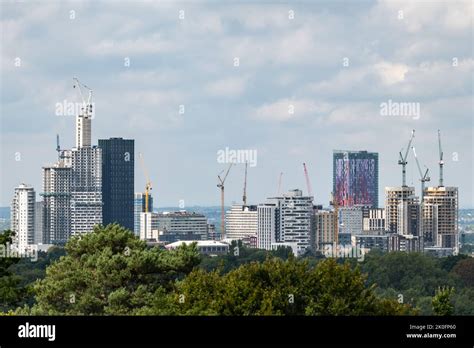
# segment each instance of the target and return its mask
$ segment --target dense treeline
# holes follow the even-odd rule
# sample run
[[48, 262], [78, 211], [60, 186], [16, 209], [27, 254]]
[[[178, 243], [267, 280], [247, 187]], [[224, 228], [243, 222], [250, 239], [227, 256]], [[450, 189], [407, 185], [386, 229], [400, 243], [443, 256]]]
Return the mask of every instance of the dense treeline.
[[[464, 256], [439, 259], [420, 254], [370, 252], [363, 261], [325, 259], [319, 255], [310, 255], [296, 259], [288, 248], [271, 251], [250, 249], [233, 242], [229, 254], [216, 257], [199, 255], [195, 246], [184, 246], [172, 251], [148, 247], [129, 231], [117, 225], [111, 225], [104, 227], [97, 227], [93, 233], [71, 239], [64, 248], [54, 247], [46, 253], [40, 253], [36, 263], [26, 259], [1, 259], [0, 264], [0, 297], [1, 311], [12, 314], [57, 315], [378, 315], [453, 314], [474, 315], [474, 259]], [[11, 241], [11, 232], [7, 231], [0, 236], [2, 244]]]

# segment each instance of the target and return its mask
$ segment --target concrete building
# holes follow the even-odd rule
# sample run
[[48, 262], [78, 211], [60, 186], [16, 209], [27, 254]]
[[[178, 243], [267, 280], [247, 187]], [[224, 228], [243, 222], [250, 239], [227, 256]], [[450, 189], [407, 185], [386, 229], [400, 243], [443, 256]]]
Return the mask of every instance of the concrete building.
[[388, 233], [388, 251], [390, 252], [394, 251], [413, 252], [419, 252], [423, 251], [423, 243], [421, 238], [417, 236], [411, 235], [404, 235], [396, 233]]
[[257, 210], [257, 206], [253, 205], [247, 206], [235, 204], [231, 206], [231, 210], [226, 212], [225, 220], [225, 224], [226, 238], [234, 240], [241, 240], [252, 236], [256, 237], [257, 235], [258, 214]]
[[442, 187], [429, 187], [425, 189], [423, 211], [423, 234], [425, 241], [428, 245], [446, 248], [456, 248], [458, 244], [458, 187]]
[[11, 206], [11, 230], [16, 233], [13, 244], [17, 247], [19, 252], [24, 252], [28, 250], [29, 245], [34, 244], [35, 224], [35, 208], [36, 194], [33, 187], [21, 183], [14, 191], [14, 195]]
[[333, 190], [335, 198], [340, 207], [348, 207], [359, 204], [369, 206], [373, 208], [378, 207], [378, 153], [362, 151], [333, 150]]
[[369, 231], [386, 230], [386, 216], [384, 208], [372, 208], [368, 209], [363, 209], [363, 231]]
[[[102, 150], [96, 146], [88, 147], [73, 148], [71, 152], [72, 183], [71, 186], [71, 235], [77, 235], [92, 232], [95, 225], [102, 224]], [[83, 140], [86, 139], [88, 138], [83, 136]]]
[[386, 227], [387, 231], [404, 235], [412, 235], [417, 236], [419, 235], [420, 221], [420, 208], [418, 199], [415, 195], [415, 191], [414, 187], [385, 187], [386, 201], [385, 200], [386, 223]]
[[[140, 215], [145, 212], [145, 194], [143, 193], [135, 193], [134, 196], [134, 229], [133, 229], [136, 236], [140, 236], [140, 229], [141, 231], [140, 223], [141, 219]], [[149, 208], [149, 212], [153, 212], [153, 198], [151, 194], [149, 194], [148, 200]]]
[[276, 201], [259, 204], [257, 208], [257, 248], [262, 249], [268, 250], [272, 250], [272, 244], [275, 243], [280, 234], [279, 232], [280, 224], [279, 214], [280, 208], [278, 200], [274, 200]]
[[336, 220], [334, 211], [324, 210], [318, 210], [315, 215], [315, 236], [316, 234], [315, 242], [315, 246], [316, 250], [322, 250], [324, 247], [324, 245], [333, 245], [335, 241], [335, 228]]
[[150, 212], [146, 213], [140, 213], [140, 223], [139, 221], [140, 228], [139, 235], [141, 240], [152, 240], [159, 241], [159, 233], [158, 218], [158, 214]]
[[361, 235], [354, 235], [351, 237], [352, 241], [352, 245], [368, 251], [373, 249], [377, 249], [382, 251], [387, 252], [389, 248], [389, 234], [363, 234]]
[[71, 197], [72, 175], [72, 169], [67, 162], [67, 158], [63, 157], [54, 165], [43, 167], [43, 192], [39, 195], [43, 196], [43, 244], [62, 244], [68, 241], [71, 234]]
[[45, 202], [41, 201], [39, 202], [35, 202], [35, 213], [34, 242], [36, 244], [43, 244], [43, 215], [44, 203]]
[[208, 234], [207, 225], [207, 218], [203, 215], [192, 212], [181, 211], [177, 212], [156, 214], [159, 233], [159, 240], [165, 242], [171, 243], [176, 241], [197, 240], [207, 240]]
[[99, 139], [99, 146], [102, 151], [102, 202], [103, 200], [102, 212], [103, 224], [117, 223], [130, 230], [134, 230], [134, 140], [118, 138], [111, 138], [109, 139]]
[[363, 210], [365, 206], [361, 205], [352, 205], [354, 206], [341, 207], [338, 209], [339, 221], [339, 233], [348, 233], [352, 235], [361, 234], [363, 229]]

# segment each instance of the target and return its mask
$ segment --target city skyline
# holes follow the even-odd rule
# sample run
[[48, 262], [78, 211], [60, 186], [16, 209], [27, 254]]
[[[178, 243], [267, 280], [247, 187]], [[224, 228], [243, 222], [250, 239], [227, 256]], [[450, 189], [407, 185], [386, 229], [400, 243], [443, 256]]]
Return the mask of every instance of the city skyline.
[[[436, 3], [395, 5], [391, 2], [362, 2], [355, 6], [344, 4], [344, 12], [335, 5], [320, 3], [320, 7], [305, 4], [283, 5], [194, 6], [190, 3], [153, 5], [160, 20], [152, 26], [128, 20], [127, 38], [119, 38], [120, 32], [109, 31], [106, 37], [96, 26], [83, 51], [79, 50], [83, 39], [80, 29], [97, 20], [107, 29], [117, 26], [120, 18], [150, 15], [139, 5], [129, 11], [126, 3], [111, 9], [116, 17], [104, 10], [105, 4], [76, 4], [75, 18], [71, 19], [70, 6], [50, 3], [37, 7], [33, 4], [19, 4], [14, 12], [5, 4], [2, 62], [3, 86], [2, 90], [1, 153], [2, 172], [0, 206], [9, 206], [15, 186], [22, 182], [32, 185], [37, 193], [41, 192], [41, 167], [55, 162], [55, 135], [60, 134], [62, 148], [71, 148], [74, 143], [74, 116], [55, 116], [55, 105], [64, 101], [79, 102], [72, 86], [72, 76], [77, 76], [94, 90], [95, 115], [91, 142], [116, 137], [135, 140], [135, 154], [144, 153], [153, 186], [154, 207], [172, 206], [219, 205], [217, 174], [227, 166], [217, 161], [218, 152], [227, 149], [256, 151], [257, 163], [248, 170], [248, 201], [255, 205], [276, 194], [279, 174], [284, 172], [281, 191], [298, 188], [306, 192], [302, 162], [307, 164], [316, 204], [328, 205], [332, 188], [332, 154], [335, 149], [362, 150], [379, 153], [379, 207], [384, 200], [384, 187], [401, 186], [398, 152], [405, 147], [412, 129], [416, 129], [415, 145], [421, 164], [429, 166], [434, 187], [438, 179], [437, 129], [441, 129], [445, 156], [445, 186], [458, 186], [460, 208], [473, 208], [472, 117], [470, 74], [474, 65], [468, 46], [463, 47], [463, 30], [469, 26], [461, 12], [453, 11], [449, 5]], [[233, 167], [226, 182], [225, 206], [241, 201], [244, 176], [244, 164]], [[382, 103], [418, 103], [418, 114], [407, 116], [382, 115]], [[34, 35], [58, 35], [69, 49], [61, 56], [59, 47], [35, 47]], [[413, 156], [408, 157], [407, 182], [419, 194], [419, 179]], [[145, 186], [144, 173], [135, 165], [135, 192], [142, 192]], [[361, 30], [356, 38], [345, 36], [339, 25], [356, 27]], [[445, 31], [434, 39], [442, 49], [427, 44], [436, 30], [435, 23], [440, 23]], [[382, 34], [393, 38], [392, 47], [381, 41]], [[415, 25], [410, 20], [411, 15], [425, 19]], [[39, 31], [35, 26], [41, 23], [47, 27]], [[88, 15], [98, 7], [100, 15]], [[396, 17], [403, 8], [403, 20]], [[49, 24], [50, 17], [59, 19]], [[295, 11], [291, 20], [289, 11]], [[199, 38], [199, 47], [193, 42]]]

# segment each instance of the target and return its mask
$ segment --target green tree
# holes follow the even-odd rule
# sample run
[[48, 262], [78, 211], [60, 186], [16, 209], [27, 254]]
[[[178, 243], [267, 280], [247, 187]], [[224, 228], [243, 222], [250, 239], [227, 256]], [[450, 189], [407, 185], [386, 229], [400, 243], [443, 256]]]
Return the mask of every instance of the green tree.
[[467, 258], [460, 261], [454, 266], [452, 270], [454, 274], [458, 275], [466, 286], [470, 287], [474, 287], [474, 258]]
[[169, 288], [172, 281], [188, 273], [198, 264], [200, 259], [195, 245], [183, 246], [172, 251], [149, 248], [130, 231], [116, 224], [105, 226], [97, 226], [92, 233], [73, 238], [65, 245], [66, 254], [46, 269], [46, 277], [35, 284], [36, 303], [31, 310], [31, 314], [101, 315], [106, 314], [121, 315], [133, 313], [152, 301], [154, 294], [160, 287]]
[[435, 315], [443, 316], [452, 315], [454, 311], [454, 307], [452, 303], [451, 298], [454, 292], [454, 288], [445, 287], [441, 288], [441, 286], [436, 292], [433, 298], [432, 303], [433, 311]]
[[10, 267], [20, 261], [20, 258], [9, 257], [8, 252], [15, 233], [10, 230], [5, 230], [0, 236], [0, 311], [7, 311], [16, 308], [21, 302], [25, 295], [26, 291], [20, 284], [21, 278], [11, 272]]
[[341, 265], [331, 259], [319, 262], [316, 268], [309, 267], [307, 262], [290, 257], [286, 262], [278, 258], [268, 258], [263, 263], [251, 262], [222, 275], [217, 271], [207, 272], [201, 269], [192, 272], [176, 284], [175, 291], [165, 297], [161, 296], [147, 313], [152, 314], [163, 314], [163, 304], [172, 313], [184, 315], [379, 315], [414, 314], [409, 307], [398, 303], [394, 300], [380, 299], [375, 296], [373, 287], [365, 288], [365, 278], [358, 269], [354, 270], [347, 264]]

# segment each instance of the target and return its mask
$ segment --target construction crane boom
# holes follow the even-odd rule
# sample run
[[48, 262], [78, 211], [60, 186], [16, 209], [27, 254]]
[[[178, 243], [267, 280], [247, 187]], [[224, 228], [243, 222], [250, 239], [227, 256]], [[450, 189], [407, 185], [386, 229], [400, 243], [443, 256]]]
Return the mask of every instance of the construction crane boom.
[[[93, 92], [91, 88], [90, 88], [86, 85], [82, 84], [77, 77], [74, 77], [73, 80], [74, 81], [73, 88], [78, 88], [82, 101], [83, 105], [82, 110], [84, 112], [84, 116], [91, 116], [92, 114], [92, 96]], [[87, 90], [88, 92], [88, 97], [87, 102], [84, 96], [83, 89]]]
[[421, 187], [421, 201], [423, 205], [424, 192], [425, 190], [425, 182], [429, 182], [430, 180], [429, 174], [429, 170], [427, 167], [424, 175], [419, 162], [416, 152], [414, 145], [412, 148], [415, 159], [418, 169], [420, 175]]
[[248, 162], [245, 162], [245, 173], [244, 180], [243, 197], [243, 205], [246, 206], [247, 206], [247, 173]]
[[281, 193], [281, 188], [282, 180], [283, 172], [280, 172], [278, 183], [277, 195], [278, 197]]
[[146, 182], [145, 185], [145, 213], [148, 213], [149, 211], [149, 191], [152, 190], [152, 184], [149, 178], [148, 172], [147, 170], [144, 162], [142, 153], [139, 153], [140, 164], [144, 173]]
[[223, 171], [218, 175], [218, 179], [219, 183], [217, 185], [218, 188], [220, 188], [221, 194], [221, 237], [225, 235], [225, 222], [224, 201], [224, 187], [225, 181], [229, 173], [231, 168], [234, 163], [230, 163], [230, 164], [224, 177], [222, 179], [220, 175], [221, 175]]
[[443, 187], [444, 186], [443, 181], [443, 167], [444, 163], [443, 158], [443, 154], [441, 142], [441, 134], [439, 129], [438, 131], [438, 136], [439, 154], [439, 187]]
[[415, 130], [412, 130], [411, 138], [410, 139], [404, 156], [403, 157], [402, 152], [403, 148], [399, 153], [400, 158], [398, 162], [399, 165], [402, 165], [402, 186], [404, 187], [408, 186], [406, 184], [406, 170], [407, 158], [409, 151], [410, 148], [415, 135]]
[[309, 176], [306, 165], [307, 164], [303, 163], [304, 171], [306, 182], [308, 193], [309, 196], [312, 196], [312, 190], [309, 178]]

